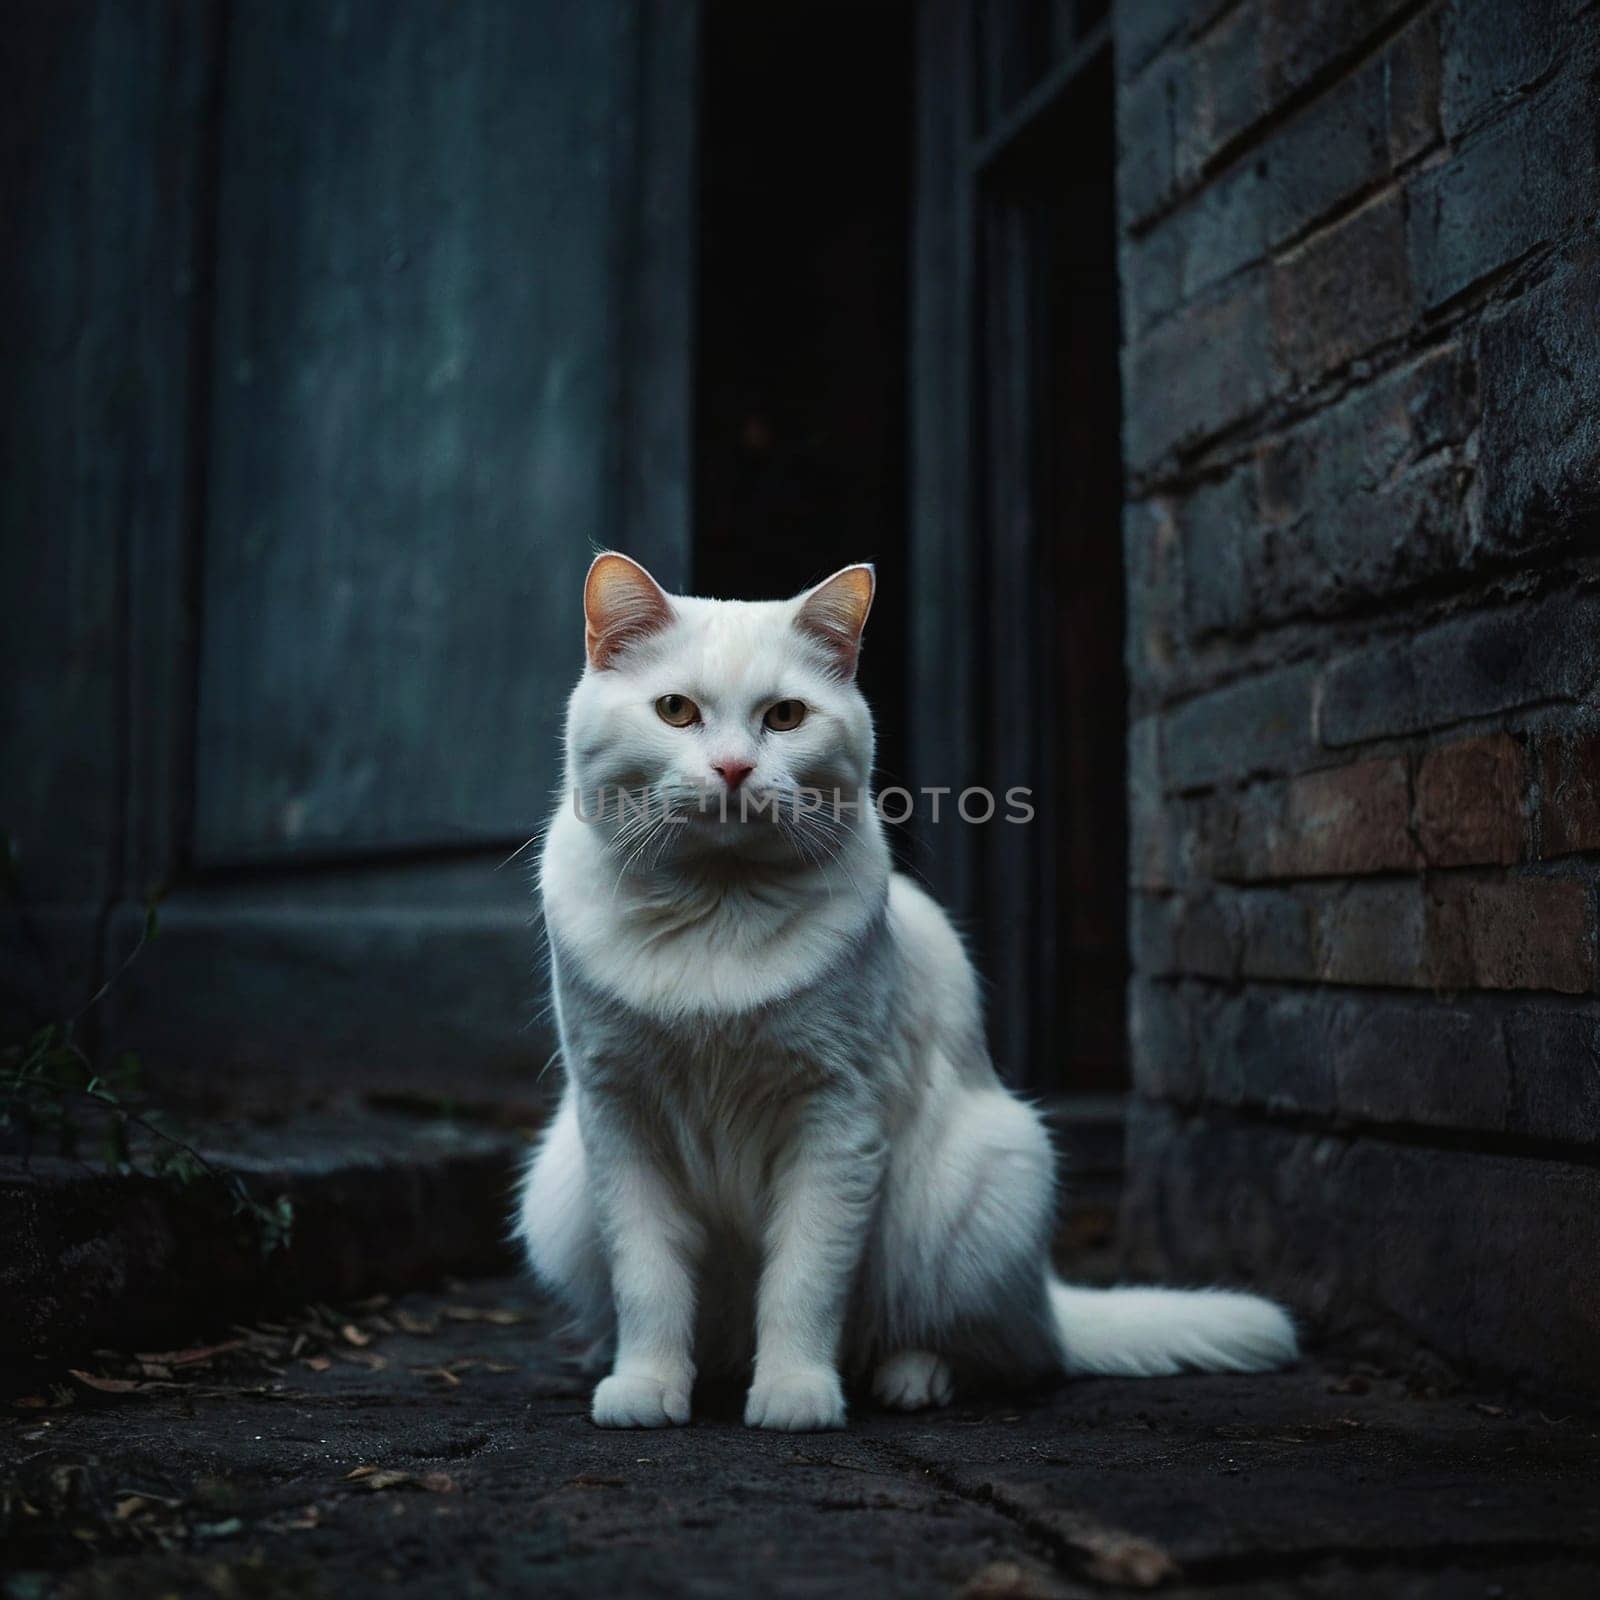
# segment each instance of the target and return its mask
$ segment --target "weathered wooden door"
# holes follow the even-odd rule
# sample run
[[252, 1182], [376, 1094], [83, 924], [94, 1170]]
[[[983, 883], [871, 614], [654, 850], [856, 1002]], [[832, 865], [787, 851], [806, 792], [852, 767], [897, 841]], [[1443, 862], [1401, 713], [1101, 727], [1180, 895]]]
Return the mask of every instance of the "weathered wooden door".
[[[74, 504], [65, 533], [109, 586], [108, 613], [124, 622], [94, 670], [109, 679], [102, 724], [84, 741], [112, 803], [90, 887], [62, 907], [97, 933], [92, 965], [110, 968], [136, 935], [144, 891], [166, 885], [161, 932], [113, 994], [109, 1028], [161, 1070], [238, 1099], [302, 1100], [307, 1083], [432, 1093], [514, 1089], [542, 1061], [536, 933], [524, 870], [494, 867], [536, 829], [556, 787], [561, 706], [581, 660], [580, 579], [595, 547], [620, 543], [674, 581], [687, 572], [695, 5], [651, 1], [241, 0], [219, 7], [155, 8], [137, 25], [109, 1], [31, 18], [48, 76], [30, 110], [76, 144], [48, 158], [97, 258], [88, 285], [17, 280], [9, 317], [37, 315], [68, 294], [158, 406], [165, 454], [92, 491], [138, 496], [140, 471], [160, 473], [164, 492], [132, 511], [93, 519]], [[40, 814], [9, 822], [30, 859], [29, 893], [49, 892], [49, 856], [75, 848]], [[67, 760], [34, 692], [7, 729], [34, 761]], [[118, 32], [140, 51], [159, 86], [149, 95], [106, 94], [129, 70], [110, 45]], [[62, 459], [107, 447], [116, 417], [84, 407]], [[129, 327], [124, 276], [148, 279], [159, 309]], [[117, 232], [90, 214], [109, 205], [130, 218], [134, 258], [112, 258]], [[27, 538], [25, 496], [12, 494], [7, 540]], [[21, 243], [66, 252], [73, 228]], [[108, 147], [121, 150], [115, 184], [101, 169]], [[12, 591], [0, 606], [54, 603]], [[59, 223], [46, 207], [23, 226]]]

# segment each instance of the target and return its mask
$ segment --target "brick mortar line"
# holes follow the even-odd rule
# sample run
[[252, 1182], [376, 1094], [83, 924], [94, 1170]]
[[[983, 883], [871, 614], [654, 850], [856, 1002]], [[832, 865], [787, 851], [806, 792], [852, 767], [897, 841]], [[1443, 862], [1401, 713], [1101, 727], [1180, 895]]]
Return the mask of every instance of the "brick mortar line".
[[1280, 892], [1338, 890], [1368, 885], [1387, 886], [1426, 882], [1437, 877], [1449, 882], [1478, 882], [1492, 886], [1512, 881], [1574, 881], [1592, 884], [1600, 880], [1600, 846], [1545, 859], [1532, 858], [1509, 863], [1489, 862], [1436, 863], [1422, 854], [1414, 867], [1386, 867], [1377, 870], [1287, 874], [1249, 878], [1212, 873], [1170, 887], [1154, 888], [1133, 885], [1130, 891], [1158, 901], [1189, 896], [1214, 888], [1238, 895]]
[[[1154, 230], [1190, 199], [1246, 162], [1256, 146], [1343, 79], [1351, 77], [1390, 44], [1416, 18], [1434, 4], [1436, 0], [1408, 0], [1362, 40], [1326, 60], [1300, 84], [1225, 141], [1199, 164], [1196, 182], [1178, 190], [1161, 205], [1125, 227], [1125, 234], [1136, 239]], [[1186, 49], [1200, 42], [1239, 7], [1231, 4], [1198, 32], [1183, 34]], [[1169, 40], [1132, 79], [1123, 80], [1122, 87], [1132, 87], [1168, 56], [1174, 46]]]
[[1157, 888], [1131, 886], [1131, 892], [1156, 900], [1176, 898], [1215, 887], [1237, 893], [1288, 891], [1296, 889], [1341, 889], [1370, 884], [1406, 884], [1438, 878], [1448, 883], [1475, 882], [1492, 885], [1512, 881], [1572, 881], [1588, 883], [1596, 882], [1595, 868], [1600, 865], [1600, 846], [1545, 860], [1530, 859], [1507, 863], [1492, 861], [1469, 861], [1447, 864], [1430, 861], [1425, 855], [1412, 867], [1387, 867], [1366, 872], [1352, 871], [1245, 878], [1215, 874], [1197, 876], [1186, 883]]
[[[1553, 712], [1593, 711], [1598, 703], [1593, 689], [1571, 698], [1546, 698], [1521, 703], [1503, 710], [1458, 717], [1404, 733], [1380, 734], [1350, 743], [1317, 747], [1328, 759], [1297, 767], [1248, 767], [1233, 777], [1209, 783], [1165, 788], [1160, 791], [1163, 800], [1197, 800], [1236, 793], [1253, 786], [1319, 774], [1334, 773], [1367, 760], [1405, 756], [1420, 740], [1424, 753], [1441, 745], [1440, 735], [1495, 733], [1506, 730], [1506, 723], [1541, 717]], [[1159, 707], [1141, 712], [1141, 718], [1164, 715], [1171, 708]], [[1248, 674], [1216, 687], [1224, 688], [1264, 674]], [[1579, 852], [1548, 859], [1552, 862], [1588, 853]], [[1540, 864], [1536, 859], [1511, 865]]]
[[[1252, 447], [1274, 441], [1417, 360], [1475, 329], [1487, 313], [1512, 305], [1548, 279], [1548, 264], [1570, 245], [1586, 240], [1600, 220], [1600, 212], [1591, 211], [1483, 274], [1431, 308], [1420, 310], [1404, 331], [1357, 352], [1340, 365], [1318, 374], [1308, 383], [1270, 396], [1254, 409], [1186, 443], [1170, 446], [1147, 466], [1126, 474], [1127, 499], [1135, 504], [1165, 492], [1223, 476], [1250, 458]], [[1266, 274], [1278, 263], [1271, 251], [1210, 284], [1193, 297], [1146, 326], [1126, 349], [1137, 350], [1145, 336], [1226, 297], [1221, 291], [1244, 282], [1254, 273]]]
[[1276, 261], [1302, 248], [1333, 229], [1389, 190], [1395, 190], [1408, 197], [1411, 180], [1422, 170], [1438, 164], [1439, 152], [1450, 147], [1440, 136], [1407, 158], [1341, 198], [1326, 209], [1268, 246], [1265, 259]]
[[[1231, 787], [1236, 789], [1250, 783], [1336, 769], [1353, 761], [1402, 752], [1409, 741], [1432, 740], [1438, 735], [1462, 730], [1488, 732], [1502, 730], [1507, 719], [1531, 718], [1575, 707], [1587, 709], [1600, 704], [1595, 687], [1571, 698], [1542, 697], [1496, 711], [1466, 714], [1403, 733], [1378, 734], [1346, 744], [1317, 746], [1327, 759], [1305, 767], [1251, 767], [1227, 781], [1163, 789], [1167, 798], [1198, 798]], [[1186, 689], [1173, 700], [1137, 703], [1132, 721], [1163, 718], [1212, 694], [1268, 676], [1277, 667], [1331, 665], [1329, 657], [1307, 654], [1247, 665], [1242, 672]], [[1379, 645], [1390, 642], [1391, 635], [1379, 635]]]
[[1546, 740], [1536, 737], [1528, 737], [1523, 742], [1525, 769], [1523, 792], [1523, 804], [1526, 815], [1526, 842], [1532, 860], [1544, 860], [1546, 807], [1555, 802], [1558, 812], [1560, 808], [1555, 794], [1548, 791], [1545, 770]]
[[[1304, 385], [1269, 396], [1261, 405], [1209, 433], [1167, 449], [1148, 466], [1126, 474], [1127, 500], [1136, 503], [1225, 474], [1250, 459], [1256, 446], [1279, 441], [1300, 426], [1326, 415], [1333, 407], [1454, 341], [1491, 311], [1512, 304], [1546, 280], [1539, 270], [1566, 245], [1585, 236], [1595, 226], [1593, 213], [1486, 273], [1408, 325], [1404, 331], [1363, 350]], [[1272, 263], [1264, 257], [1220, 282], [1237, 284], [1256, 272], [1266, 272]], [[1179, 310], [1189, 314], [1217, 298], [1214, 284]]]
[[[1462, 123], [1453, 139], [1446, 142], [1452, 150], [1471, 146], [1481, 136], [1491, 132], [1529, 101], [1562, 76], [1581, 49], [1581, 40], [1579, 48], [1558, 55], [1556, 63], [1544, 72], [1497, 94], [1477, 115]], [[1573, 20], [1577, 20], [1581, 13], [1575, 13]]]
[[[1313, 775], [1336, 773], [1349, 766], [1390, 755], [1403, 758], [1419, 740], [1429, 749], [1439, 744], [1439, 735], [1504, 732], [1505, 722], [1592, 706], [1592, 698], [1546, 699], [1523, 703], [1505, 710], [1465, 716], [1404, 733], [1378, 735], [1349, 744], [1318, 746], [1325, 759], [1303, 766], [1252, 766], [1213, 782], [1165, 787], [1158, 792], [1164, 801], [1192, 801], [1238, 793], [1251, 787]], [[1262, 676], [1266, 673], [1245, 674], [1204, 690], [1178, 704], [1186, 704], [1207, 694]], [[1141, 713], [1138, 720], [1169, 715], [1178, 705], [1152, 707]]]
[[[1222, 664], [1218, 675], [1149, 697], [1138, 716], [1170, 714], [1209, 695], [1298, 666], [1329, 666], [1334, 657], [1366, 644], [1380, 647], [1461, 618], [1483, 616], [1534, 605], [1556, 593], [1583, 593], [1600, 588], [1600, 569], [1581, 555], [1574, 561], [1570, 545], [1547, 566], [1503, 570], [1476, 583], [1446, 590], [1435, 598], [1438, 609], [1419, 614], [1419, 592], [1413, 589], [1391, 606], [1375, 599], [1374, 608], [1327, 618], [1315, 624], [1304, 618], [1282, 624], [1282, 629], [1315, 627], [1316, 631], [1284, 647], [1268, 628], [1247, 638], [1227, 638], [1229, 644], [1279, 645], [1260, 659]], [[1543, 697], [1490, 713], [1472, 713], [1403, 734], [1385, 734], [1347, 744], [1324, 746], [1328, 751], [1355, 750], [1385, 741], [1410, 739], [1450, 727], [1575, 704], [1595, 705], [1598, 685], [1570, 697]], [[1505, 585], [1521, 580], [1525, 587], [1508, 590]]]
[[[1264, 265], [1278, 265], [1289, 256], [1335, 228], [1388, 191], [1394, 190], [1408, 196], [1410, 183], [1419, 171], [1436, 164], [1440, 151], [1449, 148], [1442, 138], [1436, 139], [1410, 157], [1365, 182], [1289, 232], [1265, 245], [1261, 254], [1204, 283], [1198, 291], [1139, 325], [1139, 340], [1181, 318], [1215, 292], [1235, 284]], [[1124, 231], [1123, 238], [1138, 241], [1131, 228]], [[1197, 198], [1203, 189], [1189, 198]]]
[[1160, 974], [1135, 972], [1134, 976], [1141, 982], [1174, 990], [1188, 983], [1235, 998], [1253, 990], [1264, 991], [1262, 999], [1280, 991], [1313, 995], [1333, 1002], [1364, 1001], [1378, 1005], [1410, 1004], [1410, 1008], [1423, 1013], [1434, 1010], [1442, 1001], [1471, 1009], [1511, 1013], [1535, 1003], [1544, 1011], [1558, 1011], [1600, 1024], [1600, 996], [1551, 991], [1461, 990], [1442, 996], [1431, 991], [1356, 984], [1332, 985], [1316, 980], [1258, 978], [1224, 979], [1201, 973]]
[[[1569, 246], [1586, 240], [1600, 220], [1600, 212], [1587, 212], [1567, 226], [1485, 273], [1430, 309], [1421, 310], [1404, 331], [1368, 347], [1302, 385], [1272, 395], [1254, 409], [1186, 443], [1170, 446], [1146, 467], [1126, 473], [1127, 500], [1136, 503], [1224, 476], [1252, 458], [1255, 448], [1278, 440], [1427, 355], [1475, 332], [1488, 314], [1512, 305], [1548, 280], [1550, 264]], [[1158, 330], [1222, 297], [1216, 290], [1245, 281], [1252, 273], [1267, 273], [1277, 263], [1264, 256], [1213, 284], [1144, 331]]]
[[1387, 986], [1369, 983], [1344, 983], [1332, 979], [1272, 977], [1249, 973], [1224, 978], [1200, 971], [1154, 972], [1135, 967], [1129, 975], [1143, 982], [1171, 986], [1183, 983], [1201, 983], [1240, 994], [1250, 987], [1321, 996], [1330, 1000], [1365, 997], [1370, 1000], [1410, 998], [1440, 1004], [1459, 1004], [1464, 1000], [1503, 1001], [1508, 1008], [1519, 1002], [1537, 1002], [1543, 1005], [1565, 1002], [1575, 1006], [1600, 1004], [1600, 994], [1549, 989], [1497, 989], [1471, 988], [1455, 990], [1440, 990], [1417, 985]]
[[[1387, 18], [1366, 40], [1327, 62], [1285, 98], [1235, 134], [1200, 164], [1195, 181], [1177, 190], [1154, 209], [1122, 227], [1123, 235], [1137, 241], [1150, 235], [1200, 195], [1247, 164], [1267, 138], [1342, 81], [1348, 81], [1377, 57], [1417, 18], [1435, 6], [1435, 0], [1415, 0]], [[1503, 94], [1449, 136], [1442, 132], [1426, 149], [1411, 156], [1391, 176], [1413, 171], [1443, 151], [1450, 154], [1469, 149], [1564, 75], [1580, 50], [1563, 53], [1549, 70]], [[1131, 88], [1173, 52], [1177, 38], [1169, 38], [1134, 76], [1119, 81], [1119, 89]], [[1239, 6], [1231, 4], [1199, 30], [1182, 32], [1183, 47], [1191, 48], [1212, 33]], [[1572, 14], [1575, 24], [1598, 8], [1590, 5]]]
[[[1462, 731], [1498, 732], [1508, 719], [1534, 718], [1559, 710], [1594, 709], [1600, 703], [1595, 686], [1569, 697], [1540, 697], [1494, 711], [1465, 714], [1400, 733], [1383, 733], [1341, 744], [1319, 744], [1318, 749], [1328, 758], [1304, 767], [1248, 767], [1232, 779], [1232, 788], [1251, 782], [1335, 769], [1355, 761], [1397, 752], [1410, 741], [1433, 741], [1437, 735]], [[1251, 664], [1242, 672], [1188, 689], [1172, 701], [1151, 701], [1135, 708], [1134, 721], [1165, 717], [1212, 694], [1271, 675], [1276, 663]], [[1171, 798], [1197, 798], [1229, 787], [1226, 779], [1215, 782], [1163, 789], [1163, 794]], [[1283, 659], [1283, 666], [1331, 665], [1326, 656], [1306, 655]]]
[[1163, 1110], [1187, 1123], [1205, 1123], [1228, 1131], [1268, 1131], [1315, 1139], [1334, 1139], [1347, 1146], [1359, 1143], [1378, 1144], [1442, 1154], [1529, 1161], [1590, 1171], [1600, 1170], [1600, 1147], [1518, 1134], [1408, 1122], [1378, 1122], [1352, 1116], [1252, 1102], [1232, 1103], [1136, 1093], [1133, 1102]]
[[[1356, 596], [1349, 607], [1324, 611], [1300, 608], [1261, 620], [1256, 626], [1217, 627], [1187, 634], [1188, 641], [1200, 647], [1267, 645], [1278, 630], [1327, 628], [1342, 624], [1355, 626], [1396, 617], [1405, 610], [1414, 624], [1420, 609], [1465, 601], [1455, 612], [1441, 611], [1440, 618], [1471, 608], [1474, 589], [1483, 592], [1482, 610], [1491, 608], [1496, 601], [1495, 586], [1518, 582], [1531, 583], [1544, 576], [1554, 581], [1568, 575], [1556, 570], [1563, 558], [1577, 553], [1583, 534], [1577, 529], [1565, 535], [1549, 557], [1551, 566], [1530, 569], [1525, 556], [1512, 551], [1491, 555], [1453, 573], [1440, 573], [1397, 584], [1367, 596]], [[1506, 597], [1508, 605], [1531, 597], [1527, 591]], [[1442, 446], [1426, 454], [1430, 459], [1458, 446]], [[1407, 466], [1420, 464], [1421, 456]]]

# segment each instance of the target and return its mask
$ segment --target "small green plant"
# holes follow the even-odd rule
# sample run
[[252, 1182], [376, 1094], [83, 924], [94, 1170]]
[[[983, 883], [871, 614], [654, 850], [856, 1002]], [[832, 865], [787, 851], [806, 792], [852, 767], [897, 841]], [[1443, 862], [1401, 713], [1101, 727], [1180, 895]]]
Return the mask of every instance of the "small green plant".
[[[77, 1038], [82, 1020], [103, 1000], [158, 932], [158, 894], [147, 900], [144, 926], [131, 952], [74, 1017], [42, 1026], [21, 1043], [0, 1048], [0, 1130], [18, 1135], [26, 1152], [47, 1140], [61, 1157], [81, 1158], [87, 1139], [96, 1138], [105, 1168], [120, 1173], [138, 1173], [186, 1188], [207, 1184], [225, 1197], [234, 1214], [253, 1226], [265, 1255], [289, 1245], [294, 1208], [286, 1195], [267, 1202], [254, 1197], [238, 1174], [219, 1170], [177, 1132], [168, 1114], [150, 1104], [143, 1066], [137, 1054], [123, 1053], [113, 1065], [97, 1067]], [[0, 834], [0, 888], [10, 889], [16, 880], [11, 840]], [[144, 1135], [135, 1149], [134, 1133]]]

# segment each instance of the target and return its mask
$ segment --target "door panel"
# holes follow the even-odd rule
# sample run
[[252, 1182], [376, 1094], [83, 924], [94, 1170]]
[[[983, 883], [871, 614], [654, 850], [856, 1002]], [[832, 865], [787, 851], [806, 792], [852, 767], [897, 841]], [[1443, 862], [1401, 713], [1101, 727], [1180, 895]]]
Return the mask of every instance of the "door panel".
[[618, 219], [632, 178], [629, 105], [643, 7], [608, 3], [326, 4], [252, 0], [235, 7], [224, 67], [212, 445], [203, 565], [195, 849], [199, 864], [437, 846], [525, 836], [544, 810], [553, 784], [563, 695], [581, 659], [576, 595], [591, 550], [617, 536]]

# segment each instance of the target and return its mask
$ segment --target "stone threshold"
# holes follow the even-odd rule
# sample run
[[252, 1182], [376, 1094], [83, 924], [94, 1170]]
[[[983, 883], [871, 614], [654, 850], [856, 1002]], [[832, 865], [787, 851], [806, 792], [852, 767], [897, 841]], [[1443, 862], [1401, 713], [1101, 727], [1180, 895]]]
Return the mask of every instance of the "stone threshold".
[[205, 1176], [187, 1184], [61, 1157], [0, 1158], [0, 1359], [108, 1346], [149, 1348], [309, 1301], [340, 1301], [437, 1283], [446, 1276], [505, 1272], [513, 1263], [506, 1236], [525, 1140], [515, 1131], [359, 1109], [299, 1116], [271, 1124], [217, 1124], [188, 1131], [188, 1140], [217, 1172], [238, 1175], [254, 1199], [269, 1204], [284, 1196], [292, 1209], [288, 1244], [268, 1250], [268, 1235], [255, 1218], [237, 1213], [231, 1196]]

